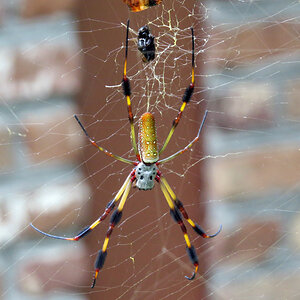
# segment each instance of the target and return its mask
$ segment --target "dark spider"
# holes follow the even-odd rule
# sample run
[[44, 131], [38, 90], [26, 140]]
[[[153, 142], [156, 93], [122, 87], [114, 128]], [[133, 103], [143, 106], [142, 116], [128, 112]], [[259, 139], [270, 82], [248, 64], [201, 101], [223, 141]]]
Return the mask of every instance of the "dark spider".
[[155, 38], [150, 32], [150, 30], [148, 26], [146, 25], [142, 27], [141, 27], [138, 32], [138, 49], [143, 55], [143, 60], [144, 62], [148, 62], [155, 59], [155, 44], [154, 40]]

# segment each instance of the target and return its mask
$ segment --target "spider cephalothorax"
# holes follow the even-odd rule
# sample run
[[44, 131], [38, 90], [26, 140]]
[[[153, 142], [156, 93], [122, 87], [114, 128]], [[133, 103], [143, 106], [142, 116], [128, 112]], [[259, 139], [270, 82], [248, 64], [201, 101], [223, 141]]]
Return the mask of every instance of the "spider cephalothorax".
[[[193, 280], [198, 269], [198, 258], [195, 249], [191, 243], [187, 233], [187, 229], [183, 222], [183, 218], [188, 222], [195, 232], [204, 238], [210, 238], [216, 236], [221, 230], [221, 226], [218, 232], [213, 235], [207, 235], [202, 228], [189, 217], [182, 203], [177, 197], [165, 178], [158, 169], [158, 166], [175, 158], [190, 149], [194, 143], [198, 141], [202, 129], [208, 112], [206, 110], [204, 115], [197, 135], [187, 146], [168, 157], [163, 159], [159, 159], [169, 142], [181, 118], [183, 112], [193, 93], [194, 87], [194, 38], [193, 29], [191, 29], [192, 33], [192, 79], [182, 98], [183, 102], [176, 117], [173, 122], [171, 129], [161, 149], [158, 152], [156, 136], [155, 121], [153, 114], [147, 112], [140, 117], [139, 123], [138, 146], [135, 138], [134, 119], [132, 111], [130, 98], [131, 92], [129, 81], [126, 74], [128, 43], [129, 21], [127, 22], [127, 28], [124, 69], [122, 86], [127, 102], [128, 116], [131, 128], [131, 139], [132, 145], [137, 161], [133, 161], [111, 153], [97, 144], [88, 134], [86, 130], [76, 115], [75, 118], [92, 145], [96, 147], [110, 157], [133, 166], [134, 167], [113, 199], [107, 205], [104, 212], [97, 220], [74, 237], [64, 237], [52, 235], [44, 232], [31, 225], [36, 230], [46, 236], [58, 239], [73, 241], [77, 241], [85, 236], [98, 225], [115, 209], [110, 219], [109, 226], [102, 248], [99, 252], [95, 264], [95, 272], [92, 287], [94, 287], [100, 270], [103, 266], [107, 255], [107, 249], [110, 237], [115, 227], [121, 220], [124, 206], [133, 183], [136, 182], [136, 186], [140, 189], [145, 190], [151, 190], [154, 186], [154, 180], [158, 182], [169, 207], [171, 216], [180, 227], [182, 231], [186, 245], [187, 252], [191, 262], [194, 266], [194, 271], [191, 277], [185, 277], [190, 280]], [[140, 2], [147, 3], [148, 7], [152, 3], [159, 3], [159, 0], [139, 1]], [[116, 209], [116, 203], [120, 200]], [[126, 1], [132, 3], [135, 1]]]
[[135, 170], [136, 186], [141, 190], [151, 190], [154, 186], [154, 181], [156, 177], [158, 169], [157, 168], [156, 164], [153, 164], [147, 165], [141, 161], [137, 166]]

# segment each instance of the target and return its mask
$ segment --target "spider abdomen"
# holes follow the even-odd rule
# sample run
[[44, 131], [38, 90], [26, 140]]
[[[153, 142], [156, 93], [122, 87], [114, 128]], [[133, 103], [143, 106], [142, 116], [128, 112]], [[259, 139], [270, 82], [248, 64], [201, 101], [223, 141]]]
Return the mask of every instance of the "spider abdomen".
[[141, 117], [139, 121], [139, 125], [138, 142], [139, 153], [143, 162], [148, 164], [152, 164], [158, 161], [159, 157], [157, 147], [156, 133], [155, 120], [153, 114], [146, 112]]

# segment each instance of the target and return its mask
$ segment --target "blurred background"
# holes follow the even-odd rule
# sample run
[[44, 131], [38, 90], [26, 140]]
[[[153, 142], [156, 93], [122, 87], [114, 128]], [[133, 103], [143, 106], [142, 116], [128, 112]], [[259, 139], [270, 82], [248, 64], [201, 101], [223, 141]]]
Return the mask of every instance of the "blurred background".
[[[38, 0], [6, 0], [0, 2], [0, 202], [0, 299], [79, 299], [213, 299], [298, 299], [300, 292], [298, 284], [300, 278], [299, 160], [299, 121], [300, 117], [299, 86], [300, 41], [299, 0], [228, 1], [164, 0], [162, 4], [139, 13], [132, 13], [121, 0]], [[165, 153], [165, 157], [186, 146], [196, 136], [205, 108], [210, 111], [199, 144], [179, 158], [160, 168], [193, 219], [210, 233], [217, 231], [219, 224], [224, 225], [221, 234], [210, 241], [204, 240], [188, 228], [190, 237], [199, 257], [200, 269], [194, 282], [185, 280], [184, 275], [192, 275], [193, 268], [186, 253], [184, 240], [180, 230], [170, 217], [168, 208], [158, 185], [151, 191], [144, 192], [133, 189], [126, 204], [122, 221], [112, 234], [108, 249], [108, 257], [94, 289], [90, 289], [97, 252], [101, 248], [109, 222], [109, 218], [84, 239], [76, 243], [45, 238], [28, 226], [31, 222], [40, 229], [57, 235], [72, 236], [101, 215], [106, 205], [118, 191], [131, 168], [100, 153], [89, 144], [73, 117], [75, 112], [97, 142], [115, 154], [134, 159], [130, 143], [126, 103], [121, 86], [127, 18], [130, 19], [128, 74], [131, 81], [133, 110], [136, 120], [146, 111], [154, 112], [157, 124], [158, 142], [162, 145], [181, 104], [181, 98], [190, 81], [191, 67], [191, 25], [196, 31], [196, 86], [194, 94]], [[137, 30], [145, 24], [149, 25], [157, 46], [156, 60], [148, 64], [144, 63], [137, 49]]]

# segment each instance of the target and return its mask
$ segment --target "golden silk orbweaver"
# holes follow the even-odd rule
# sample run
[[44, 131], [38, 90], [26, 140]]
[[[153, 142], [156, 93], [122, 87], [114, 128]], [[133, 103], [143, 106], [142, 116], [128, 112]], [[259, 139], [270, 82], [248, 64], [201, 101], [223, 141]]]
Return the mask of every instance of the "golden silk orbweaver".
[[134, 118], [132, 112], [130, 94], [131, 96], [130, 82], [126, 75], [127, 65], [128, 44], [129, 22], [128, 19], [127, 27], [124, 69], [122, 82], [123, 92], [127, 102], [128, 116], [131, 128], [131, 142], [137, 160], [133, 161], [114, 154], [98, 145], [88, 134], [78, 117], [75, 114], [75, 118], [92, 145], [108, 156], [125, 163], [133, 165], [133, 169], [127, 177], [114, 199], [109, 202], [101, 216], [89, 226], [83, 229], [80, 233], [73, 237], [67, 237], [57, 236], [43, 232], [32, 224], [30, 224], [36, 231], [48, 237], [71, 241], [77, 241], [85, 236], [101, 223], [115, 207], [117, 202], [119, 201], [117, 208], [112, 214], [102, 248], [99, 252], [95, 264], [95, 270], [93, 282], [91, 287], [94, 287], [100, 270], [103, 266], [107, 255], [107, 249], [110, 237], [115, 227], [121, 219], [124, 206], [133, 183], [141, 190], [151, 190], [154, 186], [155, 181], [159, 183], [161, 189], [170, 209], [170, 213], [175, 222], [180, 226], [185, 240], [188, 255], [194, 267], [194, 271], [191, 277], [185, 277], [190, 280], [194, 279], [198, 268], [198, 258], [195, 249], [192, 245], [188, 236], [186, 227], [183, 222], [183, 217], [194, 230], [198, 234], [204, 238], [211, 238], [217, 236], [222, 229], [222, 225], [214, 235], [207, 235], [203, 229], [189, 217], [182, 203], [176, 196], [172, 189], [158, 168], [159, 165], [172, 160], [185, 152], [193, 146], [198, 140], [207, 116], [208, 111], [205, 111], [197, 136], [187, 145], [182, 149], [173, 154], [168, 157], [161, 159], [159, 157], [163, 152], [168, 144], [181, 118], [183, 112], [193, 93], [194, 87], [194, 35], [193, 28], [191, 28], [192, 38], [192, 74], [191, 82], [185, 92], [182, 99], [183, 102], [176, 117], [173, 122], [171, 129], [160, 151], [157, 145], [155, 120], [153, 114], [149, 112], [144, 113], [139, 119], [138, 146], [135, 139]]

